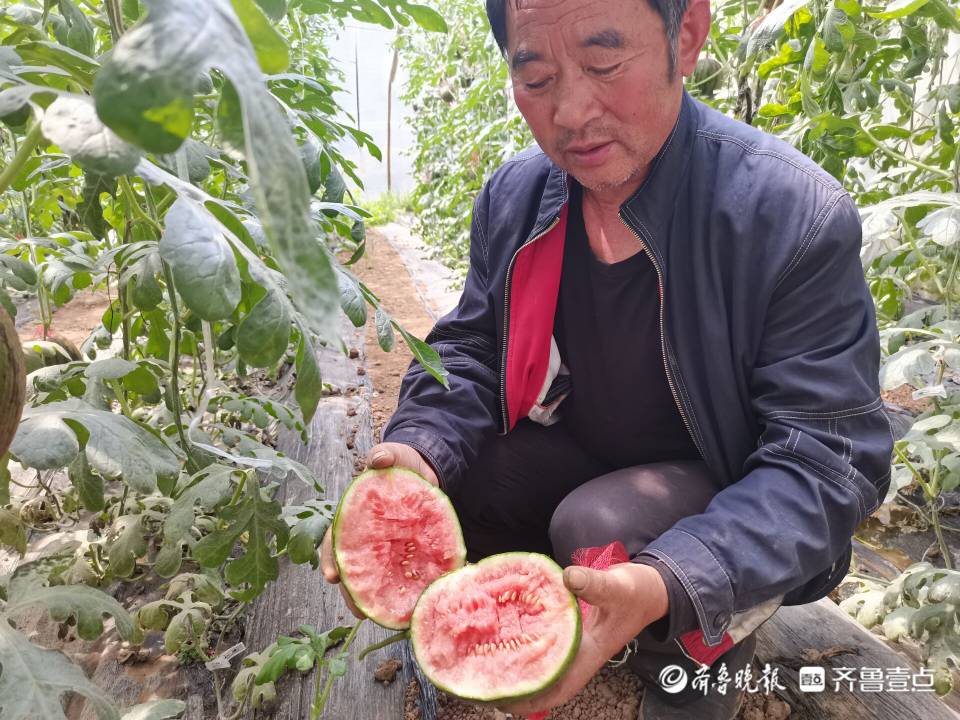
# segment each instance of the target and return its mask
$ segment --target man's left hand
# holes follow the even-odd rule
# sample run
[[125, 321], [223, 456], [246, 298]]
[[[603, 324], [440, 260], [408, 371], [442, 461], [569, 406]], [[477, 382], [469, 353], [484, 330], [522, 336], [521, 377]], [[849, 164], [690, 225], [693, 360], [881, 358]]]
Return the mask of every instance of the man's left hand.
[[564, 582], [568, 589], [591, 606], [584, 618], [583, 633], [578, 653], [564, 675], [552, 686], [543, 693], [532, 698], [501, 706], [500, 710], [516, 715], [525, 715], [559, 706], [573, 698], [610, 659], [622, 652], [627, 643], [651, 623], [668, 613], [667, 589], [658, 571], [651, 566], [632, 563], [622, 563], [605, 570], [598, 570], [577, 566], [567, 567], [564, 572]]

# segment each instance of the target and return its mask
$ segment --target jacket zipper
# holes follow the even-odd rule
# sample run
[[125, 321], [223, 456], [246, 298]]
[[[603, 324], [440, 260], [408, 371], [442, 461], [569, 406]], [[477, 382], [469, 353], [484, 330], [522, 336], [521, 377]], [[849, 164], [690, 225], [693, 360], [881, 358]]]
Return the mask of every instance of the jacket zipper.
[[[508, 266], [505, 287], [504, 318], [504, 330], [501, 357], [501, 376], [500, 387], [503, 430], [505, 435], [509, 430], [509, 416], [506, 395], [506, 368], [510, 318], [510, 299], [512, 283], [512, 275], [515, 262], [520, 253], [526, 248], [549, 233], [558, 225], [560, 218], [559, 213], [544, 230], [520, 246], [513, 255]], [[562, 207], [566, 204], [566, 195]]]
[[678, 395], [670, 369], [667, 357], [667, 350], [664, 319], [665, 295], [662, 271], [653, 254], [648, 248], [643, 238], [620, 216], [620, 220], [624, 225], [639, 241], [643, 250], [653, 265], [657, 274], [660, 297], [660, 305], [659, 320], [662, 355], [665, 371], [669, 386], [678, 409], [689, 434], [702, 458], [706, 458], [705, 452], [692, 428], [689, 420]]

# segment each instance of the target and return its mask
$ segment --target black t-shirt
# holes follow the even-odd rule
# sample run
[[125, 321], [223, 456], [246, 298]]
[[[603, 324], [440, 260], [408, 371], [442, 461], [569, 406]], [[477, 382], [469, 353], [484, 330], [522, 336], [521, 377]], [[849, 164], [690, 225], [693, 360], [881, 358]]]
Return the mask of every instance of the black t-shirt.
[[667, 380], [661, 347], [659, 283], [656, 270], [644, 250], [612, 265], [599, 260], [590, 248], [582, 213], [582, 188], [573, 180], [555, 329], [559, 351], [570, 374], [572, 389], [560, 409], [571, 431], [587, 452], [616, 469], [665, 460], [700, 459], [700, 455], [682, 419]]
[[[661, 347], [659, 282], [655, 268], [643, 250], [620, 262], [608, 265], [597, 258], [590, 247], [582, 215], [582, 188], [573, 179], [562, 272], [554, 331], [560, 353], [570, 374], [572, 389], [560, 408], [566, 424], [585, 450], [614, 470], [664, 460], [697, 459], [701, 457], [679, 413], [667, 379]], [[666, 584], [669, 602], [668, 615], [646, 627], [652, 637], [659, 642], [668, 642], [700, 626], [691, 599], [677, 576], [662, 560], [640, 555], [634, 561], [656, 568]]]

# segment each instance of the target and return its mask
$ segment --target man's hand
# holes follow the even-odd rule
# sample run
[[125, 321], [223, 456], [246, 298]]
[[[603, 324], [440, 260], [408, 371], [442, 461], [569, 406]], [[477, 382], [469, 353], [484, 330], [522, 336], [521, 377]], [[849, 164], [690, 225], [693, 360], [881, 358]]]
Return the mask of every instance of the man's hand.
[[[439, 487], [439, 482], [433, 470], [420, 454], [410, 446], [399, 443], [382, 443], [373, 447], [367, 457], [367, 467], [373, 469], [385, 469], [393, 466], [408, 468], [417, 472], [434, 485]], [[321, 570], [326, 581], [333, 584], [339, 584], [340, 580], [333, 553], [332, 528], [327, 530], [321, 546]], [[352, 601], [349, 595], [341, 585], [341, 593], [348, 607], [357, 618], [365, 617]]]
[[565, 568], [564, 581], [568, 589], [591, 606], [584, 618], [583, 633], [578, 653], [568, 670], [557, 683], [538, 696], [500, 707], [502, 711], [517, 715], [525, 715], [559, 706], [573, 698], [608, 661], [623, 650], [624, 646], [648, 625], [667, 614], [668, 610], [667, 589], [658, 571], [650, 566], [632, 563], [621, 563], [604, 571], [575, 566]]

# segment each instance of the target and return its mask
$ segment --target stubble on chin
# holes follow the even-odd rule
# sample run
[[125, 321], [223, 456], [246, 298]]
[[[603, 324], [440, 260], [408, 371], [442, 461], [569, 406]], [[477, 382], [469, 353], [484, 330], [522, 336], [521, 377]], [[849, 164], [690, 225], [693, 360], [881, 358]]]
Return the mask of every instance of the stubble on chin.
[[590, 192], [603, 193], [613, 191], [636, 182], [637, 178], [642, 177], [649, 165], [652, 158], [648, 159], [644, 157], [637, 161], [635, 158], [633, 167], [627, 171], [618, 179], [597, 181], [579, 177], [578, 175], [572, 172], [570, 173], [578, 182], [583, 187]]

